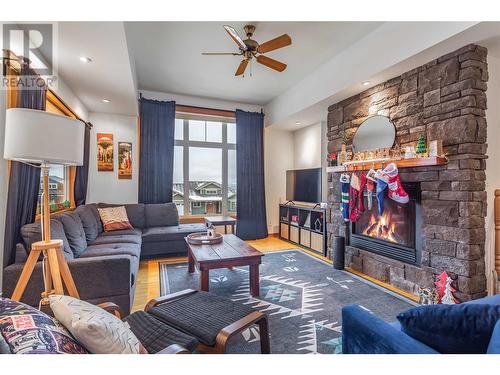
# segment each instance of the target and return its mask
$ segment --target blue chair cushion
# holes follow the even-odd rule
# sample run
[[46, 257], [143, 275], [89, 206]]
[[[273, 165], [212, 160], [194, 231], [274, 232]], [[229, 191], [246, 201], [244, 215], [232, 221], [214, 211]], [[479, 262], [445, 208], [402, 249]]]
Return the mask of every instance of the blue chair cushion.
[[402, 331], [415, 339], [444, 354], [482, 354], [486, 353], [495, 325], [500, 318], [500, 305], [482, 304], [460, 304], [458, 305], [430, 305], [413, 308], [399, 314], [397, 318], [401, 324]]
[[496, 324], [487, 350], [487, 354], [500, 354], [500, 319]]

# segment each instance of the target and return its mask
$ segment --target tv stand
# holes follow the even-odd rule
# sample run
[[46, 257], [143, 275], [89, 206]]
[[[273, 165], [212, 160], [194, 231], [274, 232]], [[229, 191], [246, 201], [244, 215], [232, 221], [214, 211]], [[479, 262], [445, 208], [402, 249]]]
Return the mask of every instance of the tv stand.
[[326, 216], [326, 210], [322, 208], [317, 208], [318, 204], [313, 207], [298, 206], [289, 202], [279, 205], [280, 238], [315, 252], [326, 257], [327, 245]]

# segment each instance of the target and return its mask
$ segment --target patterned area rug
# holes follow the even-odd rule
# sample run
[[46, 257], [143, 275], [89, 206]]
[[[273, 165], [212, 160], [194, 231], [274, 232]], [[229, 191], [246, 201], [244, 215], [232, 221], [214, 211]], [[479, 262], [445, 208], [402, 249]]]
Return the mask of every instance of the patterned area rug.
[[[255, 309], [268, 313], [271, 342], [271, 353], [276, 354], [323, 353], [341, 353], [341, 307], [350, 304], [360, 304], [386, 321], [393, 321], [398, 313], [413, 306], [412, 302], [395, 295], [350, 273], [336, 270], [329, 264], [298, 250], [289, 250], [265, 254], [260, 268], [260, 299], [250, 297], [248, 267], [214, 270], [210, 271], [210, 291], [248, 305]], [[164, 295], [188, 288], [199, 289], [199, 273], [187, 273], [187, 263], [170, 264], [160, 263], [161, 294]], [[258, 327], [251, 327], [230, 341], [229, 349], [233, 353], [260, 353]]]

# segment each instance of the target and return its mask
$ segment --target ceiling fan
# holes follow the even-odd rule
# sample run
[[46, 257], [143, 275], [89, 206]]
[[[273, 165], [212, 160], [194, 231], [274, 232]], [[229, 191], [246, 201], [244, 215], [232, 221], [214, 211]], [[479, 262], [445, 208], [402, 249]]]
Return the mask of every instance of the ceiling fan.
[[292, 42], [289, 35], [285, 34], [261, 44], [252, 39], [252, 36], [255, 31], [255, 25], [248, 25], [244, 26], [244, 30], [248, 39], [242, 40], [241, 38], [233, 27], [225, 25], [224, 28], [231, 38], [238, 46], [240, 52], [214, 52], [202, 53], [202, 55], [226, 55], [243, 56], [243, 59], [237, 69], [235, 75], [236, 76], [242, 75], [251, 59], [255, 58], [257, 62], [277, 71], [281, 72], [286, 69], [287, 65], [264, 55], [265, 53], [290, 45]]

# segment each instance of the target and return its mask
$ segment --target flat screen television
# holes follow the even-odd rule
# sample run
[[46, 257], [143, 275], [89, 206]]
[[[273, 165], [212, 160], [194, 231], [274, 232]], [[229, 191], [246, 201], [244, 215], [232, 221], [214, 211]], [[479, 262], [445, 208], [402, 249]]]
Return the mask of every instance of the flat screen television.
[[287, 185], [286, 192], [286, 199], [289, 201], [299, 202], [316, 203], [321, 202], [322, 190], [322, 168], [313, 168], [311, 169], [288, 170], [286, 173], [286, 181]]

